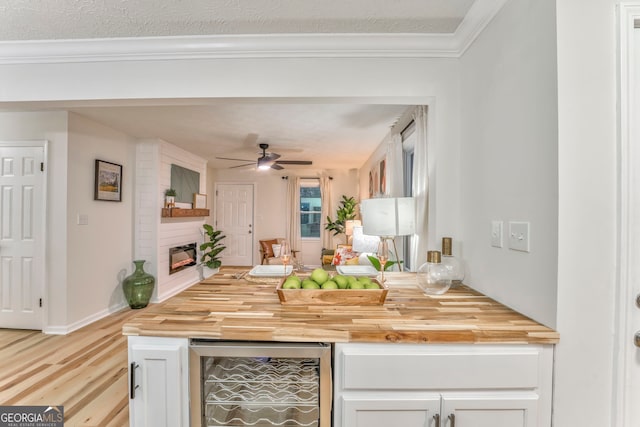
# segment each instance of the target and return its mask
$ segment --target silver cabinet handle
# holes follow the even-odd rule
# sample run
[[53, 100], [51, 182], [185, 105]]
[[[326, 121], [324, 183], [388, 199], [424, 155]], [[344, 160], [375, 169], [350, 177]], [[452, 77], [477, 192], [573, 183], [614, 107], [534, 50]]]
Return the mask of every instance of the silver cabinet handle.
[[440, 416], [439, 414], [435, 414], [433, 417], [433, 418], [435, 422], [435, 426], [433, 427], [440, 427]]
[[455, 427], [455, 416], [454, 414], [450, 414], [448, 417], [448, 418], [450, 422], [450, 427]]

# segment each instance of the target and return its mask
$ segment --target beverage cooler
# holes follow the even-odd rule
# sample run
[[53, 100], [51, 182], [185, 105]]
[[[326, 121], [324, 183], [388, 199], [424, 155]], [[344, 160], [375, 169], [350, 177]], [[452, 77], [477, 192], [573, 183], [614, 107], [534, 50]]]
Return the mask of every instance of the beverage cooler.
[[267, 427], [273, 426], [294, 427], [329, 427], [331, 423], [332, 386], [331, 375], [331, 344], [317, 343], [240, 342], [192, 339], [189, 353], [191, 426], [205, 427], [238, 426]]

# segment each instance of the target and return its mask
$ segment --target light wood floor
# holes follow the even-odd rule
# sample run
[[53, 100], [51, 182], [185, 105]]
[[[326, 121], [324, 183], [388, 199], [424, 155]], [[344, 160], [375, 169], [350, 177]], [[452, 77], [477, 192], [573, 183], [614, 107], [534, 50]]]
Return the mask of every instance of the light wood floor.
[[141, 311], [126, 309], [65, 336], [47, 335], [34, 331], [0, 329], [0, 405], [64, 405], [65, 427], [87, 427], [94, 426], [125, 427], [129, 425], [128, 414], [127, 342], [121, 331], [122, 324]]

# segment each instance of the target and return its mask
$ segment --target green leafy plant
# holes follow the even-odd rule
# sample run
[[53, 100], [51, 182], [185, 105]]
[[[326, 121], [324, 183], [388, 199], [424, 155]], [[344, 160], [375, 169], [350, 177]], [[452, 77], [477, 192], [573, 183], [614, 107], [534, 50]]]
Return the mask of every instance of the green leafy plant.
[[355, 219], [357, 214], [356, 211], [357, 202], [354, 197], [347, 197], [342, 195], [341, 205], [336, 212], [336, 219], [334, 222], [329, 215], [327, 218], [327, 223], [324, 229], [332, 231], [334, 236], [345, 233], [345, 225], [346, 221]]
[[165, 196], [171, 196], [175, 197], [176, 195], [176, 190], [172, 188], [169, 188], [165, 190]]
[[203, 252], [200, 260], [203, 265], [213, 269], [217, 268], [221, 266], [221, 261], [218, 256], [226, 247], [219, 242], [227, 236], [221, 235], [222, 231], [220, 230], [215, 230], [210, 224], [203, 224], [206, 236], [208, 237], [208, 241], [206, 241], [200, 245], [200, 250]]
[[[373, 266], [377, 271], [381, 271], [381, 264], [377, 257], [371, 255], [367, 255], [367, 257]], [[394, 265], [402, 262], [403, 261], [398, 262], [389, 260], [385, 264], [384, 270], [386, 271], [388, 270]]]

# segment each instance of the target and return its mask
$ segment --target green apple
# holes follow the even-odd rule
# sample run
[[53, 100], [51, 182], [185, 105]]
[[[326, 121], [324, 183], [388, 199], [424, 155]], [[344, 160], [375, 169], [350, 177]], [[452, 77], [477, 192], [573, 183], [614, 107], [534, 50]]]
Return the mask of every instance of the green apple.
[[348, 285], [349, 281], [347, 277], [341, 275], [337, 275], [332, 278], [332, 279], [337, 285], [339, 289], [346, 289]]
[[369, 277], [365, 276], [362, 276], [358, 278], [358, 281], [363, 284], [371, 283], [371, 279]]
[[318, 284], [314, 281], [310, 279], [306, 279], [302, 281], [301, 287], [304, 289], [320, 289], [320, 285]]
[[360, 281], [355, 281], [357, 282], [352, 282], [349, 287], [349, 289], [363, 289], [365, 288], [365, 284], [364, 283]]
[[333, 280], [329, 280], [324, 283], [321, 286], [322, 289], [339, 289], [339, 288], [338, 284], [334, 281]]
[[329, 276], [328, 272], [321, 268], [317, 268], [312, 271], [312, 272], [310, 276], [310, 279], [317, 283], [318, 285], [322, 285], [324, 283], [328, 280], [329, 280]]
[[379, 285], [377, 283], [373, 282], [368, 282], [370, 283], [365, 283], [365, 289], [380, 289]]
[[289, 280], [294, 280], [301, 284], [302, 280], [299, 276], [295, 275], [292, 275], [286, 278], [287, 282]]
[[286, 280], [285, 281], [282, 286], [282, 289], [298, 289], [302, 286], [300, 281], [295, 279], [290, 278]]

